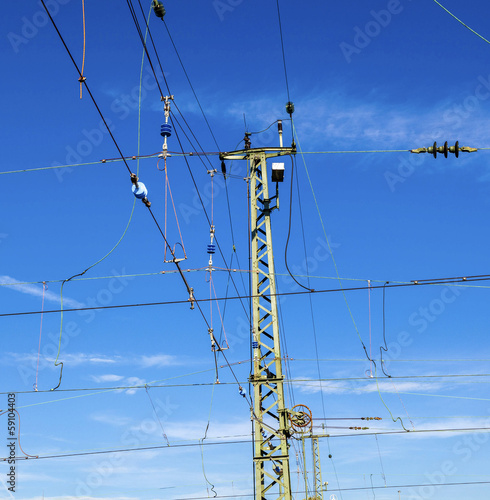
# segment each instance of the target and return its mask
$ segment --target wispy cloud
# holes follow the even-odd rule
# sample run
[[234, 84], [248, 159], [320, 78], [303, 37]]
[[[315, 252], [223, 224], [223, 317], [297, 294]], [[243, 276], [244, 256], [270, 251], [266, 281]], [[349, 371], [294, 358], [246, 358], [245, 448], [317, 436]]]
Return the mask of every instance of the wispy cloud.
[[91, 379], [95, 382], [98, 383], [117, 382], [123, 380], [124, 378], [123, 376], [112, 374], [105, 374], [107, 375], [103, 375], [97, 376], [91, 375]]
[[90, 419], [97, 422], [117, 427], [126, 427], [131, 424], [132, 420], [130, 417], [122, 416], [116, 414], [112, 412], [110, 413], [98, 413], [90, 415]]
[[[92, 375], [91, 379], [97, 383], [119, 383], [119, 387], [123, 387], [144, 386], [146, 382], [145, 380], [135, 376], [125, 377], [120, 375], [110, 374], [107, 374], [98, 376]], [[125, 390], [126, 394], [132, 395], [136, 393], [138, 389], [132, 389], [130, 388]]]
[[[416, 430], [433, 430], [436, 432], [413, 434], [419, 439], [426, 437], [437, 438], [447, 438], [459, 435], [468, 435], [468, 431], [463, 429], [488, 429], [490, 425], [490, 417], [485, 418], [471, 417], [458, 417], [456, 418], [425, 419], [417, 421]], [[489, 431], [481, 431], [485, 433]]]
[[[77, 366], [89, 364], [94, 365], [105, 365], [118, 363], [119, 357], [108, 356], [100, 354], [72, 353], [60, 355], [60, 360], [73, 366]], [[37, 361], [37, 353], [14, 353], [10, 352], [3, 355], [1, 359], [2, 363], [9, 365], [23, 363], [35, 364]], [[50, 363], [54, 363], [55, 358], [51, 357], [43, 357], [43, 364]]]
[[175, 356], [168, 355], [164, 354], [154, 354], [156, 355], [147, 356], [143, 355], [138, 359], [138, 363], [144, 368], [157, 367], [161, 367], [170, 366], [178, 364]]
[[[42, 285], [24, 284], [16, 279], [6, 275], [0, 275], [0, 285], [4, 288], [8, 288], [30, 296], [42, 298], [43, 294], [43, 289]], [[74, 299], [63, 296], [63, 303], [65, 307], [76, 308], [85, 307], [85, 304]], [[55, 303], [59, 305], [61, 302], [60, 295], [47, 290], [44, 293], [44, 297], [45, 301]]]
[[241, 436], [250, 436], [250, 422], [246, 419], [233, 422], [211, 422], [206, 434], [206, 428], [209, 422], [202, 420], [198, 420], [183, 422], [166, 422], [165, 427], [166, 433], [169, 439], [196, 440], [201, 439], [205, 436], [213, 439], [234, 437]]
[[[90, 364], [95, 365], [126, 365], [145, 369], [148, 368], [157, 368], [181, 364], [174, 355], [156, 354], [152, 356], [132, 356], [108, 355], [97, 353], [68, 353], [62, 355], [62, 361], [69, 363], [75, 366]], [[0, 359], [6, 364], [29, 363], [37, 362], [37, 352], [25, 353], [14, 353], [5, 353]], [[104, 374], [91, 377], [96, 383], [116, 382], [122, 380], [123, 376], [111, 374]], [[53, 362], [55, 358], [49, 357], [43, 357], [43, 362]]]
[[[490, 125], [490, 119], [483, 105], [475, 96], [474, 90], [480, 83], [476, 80], [468, 85], [466, 94], [429, 103], [415, 100], [400, 104], [399, 99], [394, 99], [385, 92], [373, 90], [370, 95], [350, 93], [344, 89], [331, 89], [327, 91], [317, 89], [308, 95], [303, 95], [296, 103], [295, 123], [301, 143], [305, 150], [321, 148], [321, 150], [400, 149], [407, 150], [431, 145], [435, 139], [442, 145], [446, 139], [450, 142], [459, 139], [464, 146], [483, 147], [488, 146], [485, 132]], [[276, 96], [244, 99], [240, 101], [235, 99], [220, 112], [242, 121], [244, 110], [255, 119], [253, 127], [264, 128], [285, 115], [284, 106], [278, 104]], [[477, 103], [468, 110], [466, 100], [469, 96]], [[277, 133], [271, 128], [269, 134], [273, 142], [277, 143]]]
[[384, 393], [427, 392], [440, 389], [442, 384], [435, 382], [397, 382], [396, 386], [393, 383], [385, 381], [379, 381], [368, 379], [363, 383], [355, 382], [335, 382], [312, 380], [302, 378], [291, 382], [303, 392], [311, 394], [322, 392], [326, 394], [360, 394], [375, 393], [379, 392]]
[[[127, 385], [130, 386], [140, 386], [145, 385], [146, 381], [143, 379], [136, 377], [128, 377], [126, 380]], [[127, 394], [132, 395], [136, 393], [138, 389], [128, 389], [126, 392]]]

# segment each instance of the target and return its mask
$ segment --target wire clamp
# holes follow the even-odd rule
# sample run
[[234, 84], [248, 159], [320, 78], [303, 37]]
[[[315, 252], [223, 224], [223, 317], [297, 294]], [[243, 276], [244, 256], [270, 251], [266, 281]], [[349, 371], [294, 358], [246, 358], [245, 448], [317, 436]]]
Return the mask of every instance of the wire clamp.
[[132, 184], [136, 186], [137, 189], [138, 187], [138, 178], [136, 174], [132, 173], [131, 174], [130, 176]]
[[214, 353], [216, 350], [216, 343], [213, 332], [214, 332], [213, 328], [209, 327], [208, 329], [208, 333], [210, 337], [211, 341], [211, 348]]

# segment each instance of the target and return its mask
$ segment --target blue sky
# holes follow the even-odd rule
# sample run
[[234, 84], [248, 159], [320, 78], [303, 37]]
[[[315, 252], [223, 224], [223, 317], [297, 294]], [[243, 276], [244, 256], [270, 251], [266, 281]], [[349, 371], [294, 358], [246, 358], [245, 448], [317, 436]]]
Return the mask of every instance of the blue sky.
[[[489, 484], [443, 486], [439, 484], [489, 482], [488, 468], [489, 432], [461, 430], [490, 428], [488, 281], [385, 289], [386, 371], [373, 378], [359, 336], [377, 361], [383, 340], [383, 290], [366, 290], [367, 285], [487, 274], [489, 238], [485, 223], [490, 206], [490, 164], [487, 150], [448, 158], [404, 152], [322, 153], [336, 151], [406, 150], [459, 140], [461, 145], [489, 149], [490, 46], [451, 17], [432, 0], [378, 0], [370, 2], [280, 2], [290, 96], [296, 107], [294, 117], [298, 143], [306, 155], [296, 157], [288, 263], [298, 280], [319, 290], [338, 289], [337, 269], [344, 287], [362, 287], [355, 291], [299, 295], [284, 296], [279, 303], [283, 353], [287, 358], [287, 405], [308, 404], [315, 418], [382, 417], [376, 422], [328, 420], [330, 439], [320, 439], [323, 479], [337, 499], [487, 499]], [[2, 343], [0, 354], [0, 411], [8, 408], [8, 394], [15, 391], [23, 451], [40, 459], [17, 460], [15, 496], [6, 491], [7, 463], [0, 463], [0, 497], [29, 500], [79, 498], [95, 500], [143, 500], [213, 497], [212, 483], [218, 496], [249, 495], [253, 489], [250, 411], [221, 355], [218, 360], [220, 384], [215, 384], [214, 359], [206, 326], [198, 311], [181, 304], [64, 313], [60, 358], [65, 366], [58, 391], [59, 367], [55, 366], [61, 322], [60, 312], [38, 315], [0, 316]], [[81, 277], [64, 284], [63, 306], [71, 308], [188, 300], [186, 291], [172, 264], [164, 263], [164, 242], [142, 202], [134, 203], [128, 171], [122, 162], [99, 162], [119, 155], [85, 89], [80, 101], [78, 75], [39, 1], [5, 3], [0, 23], [3, 76], [0, 80], [3, 126], [0, 167], [3, 215], [0, 227], [0, 314], [41, 310], [44, 292], [44, 310], [60, 310], [60, 281], [82, 272], [105, 256], [127, 231], [115, 251]], [[261, 131], [278, 119], [285, 119], [286, 90], [276, 2], [165, 0], [166, 22], [222, 152], [235, 149], [247, 131]], [[126, 2], [86, 2], [85, 77], [125, 156], [153, 155], [162, 149], [163, 105], [146, 57], [143, 64], [140, 138], [138, 126], [142, 48]], [[209, 227], [184, 159], [173, 155], [166, 165], [187, 255], [181, 266], [192, 271], [207, 266]], [[162, 23], [152, 14], [150, 26], [166, 76], [178, 106], [205, 151], [217, 150]], [[248, 241], [246, 163], [229, 163], [228, 194], [236, 250], [233, 277], [240, 295], [248, 292]], [[202, 309], [218, 333], [221, 313], [229, 346], [226, 356], [244, 387], [249, 375], [249, 325], [243, 306], [235, 300]], [[211, 179], [199, 158], [189, 157], [189, 164], [208, 214], [212, 207], [217, 237], [228, 262], [234, 251], [223, 176], [215, 176], [211, 203]], [[287, 159], [285, 181], [280, 187], [280, 208], [272, 217], [278, 289], [285, 293], [301, 290], [286, 273], [284, 253], [289, 223], [291, 164]], [[83, 60], [82, 8], [80, 0], [50, 0], [52, 15], [79, 66]], [[163, 228], [165, 217], [165, 175], [154, 156], [139, 161], [139, 176], [148, 188], [153, 212]], [[445, 0], [444, 5], [481, 35], [489, 39], [487, 2]], [[291, 452], [292, 486], [296, 500], [304, 499], [304, 478], [298, 471], [299, 442], [293, 441]], [[205, 271], [185, 273], [198, 298], [211, 296]], [[214, 280], [217, 296], [237, 295], [224, 271], [215, 271]], [[253, 147], [278, 146], [276, 128], [252, 136]], [[180, 238], [169, 201], [167, 238], [173, 246]], [[51, 456], [136, 448], [145, 450], [55, 458]], [[384, 435], [382, 432], [403, 430], [397, 416], [408, 429], [445, 431]], [[363, 422], [369, 436], [345, 428]], [[13, 173], [7, 172], [74, 164], [86, 165]], [[175, 134], [169, 138], [169, 151], [180, 150]], [[1, 415], [0, 433], [7, 438], [7, 417]], [[285, 120], [285, 143], [290, 144], [291, 127]], [[180, 132], [184, 151], [195, 151]], [[221, 171], [218, 157], [210, 156], [211, 165]], [[217, 253], [213, 265], [227, 267]], [[163, 84], [153, 51], [149, 51]], [[147, 14], [150, 1], [141, 2]]]

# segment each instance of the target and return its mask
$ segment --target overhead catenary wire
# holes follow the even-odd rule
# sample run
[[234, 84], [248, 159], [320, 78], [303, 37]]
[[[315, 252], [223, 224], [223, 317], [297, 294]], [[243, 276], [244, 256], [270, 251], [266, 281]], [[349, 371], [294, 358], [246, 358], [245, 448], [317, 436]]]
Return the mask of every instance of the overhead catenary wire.
[[[75, 308], [64, 309], [64, 313], [91, 310], [104, 310], [125, 308], [158, 306], [184, 304], [188, 304], [189, 300], [171, 300], [165, 301], [126, 304]], [[319, 294], [367, 290], [367, 287], [347, 287], [332, 289], [317, 289], [309, 291], [283, 292], [272, 294], [269, 296], [293, 296], [309, 294]], [[391, 283], [386, 287], [391, 288], [417, 287], [441, 284], [436, 280], [435, 282], [421, 282]], [[451, 283], [463, 283], [475, 281], [489, 281], [490, 277], [466, 277], [444, 282], [444, 284]], [[212, 299], [221, 301], [228, 300], [242, 300], [258, 297], [258, 295], [239, 295], [237, 296], [219, 297]], [[0, 317], [20, 316], [40, 314], [42, 311], [26, 311], [20, 312], [0, 313]], [[57, 313], [61, 312], [61, 309], [43, 310], [43, 314]], [[200, 298], [199, 303], [209, 302], [207, 298]], [[382, 288], [382, 286], [375, 286], [371, 285], [371, 289]]]
[[433, 1], [439, 6], [457, 21], [465, 27], [470, 31], [487, 43], [490, 44], [490, 41], [481, 35], [466, 24], [460, 19], [445, 7], [439, 2], [436, 0]]
[[[88, 396], [94, 396], [104, 392], [112, 392], [128, 390], [137, 390], [149, 388], [185, 388], [211, 386], [216, 383], [215, 381], [209, 382], [198, 382], [182, 384], [162, 384], [163, 381], [154, 381], [149, 383], [124, 386], [100, 387], [78, 388], [58, 389], [56, 393], [71, 392], [83, 392], [94, 391]], [[371, 382], [369, 378], [351, 377], [342, 377], [340, 378], [304, 379], [294, 378], [285, 379], [284, 381], [288, 386], [299, 385], [305, 382], [309, 383], [314, 382], [335, 382], [346, 381]], [[431, 378], [471, 378], [490, 377], [490, 374], [447, 374], [443, 375], [418, 375], [390, 377], [396, 379], [406, 379], [404, 380]], [[20, 394], [50, 393], [50, 390], [18, 390], [12, 389], [8, 391], [0, 392], [0, 395], [6, 395], [11, 393]], [[196, 373], [186, 374], [175, 377], [171, 377], [170, 379], [185, 377], [191, 375], [214, 372], [215, 367], [209, 369], [200, 371]], [[334, 417], [324, 418], [314, 417], [313, 420], [339, 420], [339, 417]], [[236, 382], [227, 382], [221, 381], [219, 385], [224, 387], [228, 385], [236, 385]], [[55, 403], [63, 401], [63, 399], [59, 399], [49, 402], [42, 402], [41, 404]], [[229, 365], [245, 364], [245, 362], [231, 363]], [[293, 358], [288, 358], [288, 361], [298, 361]], [[430, 418], [428, 417], [412, 417], [413, 419], [420, 418]], [[220, 368], [224, 368], [228, 365], [221, 365]], [[240, 384], [246, 384], [243, 380]], [[441, 417], [429, 417], [432, 418], [443, 418]], [[353, 419], [344, 417], [349, 420]]]
[[[34, 389], [36, 392], [38, 389], [38, 381], [39, 365], [41, 349], [42, 328], [43, 320], [43, 313], [41, 312], [40, 325], [40, 329], [38, 347], [38, 353], [36, 367], [36, 376], [35, 380]], [[47, 286], [45, 282], [43, 282], [43, 287], [42, 302], [41, 311], [43, 311], [44, 310], [44, 306], [45, 292], [47, 288]]]
[[[54, 365], [60, 367], [60, 372], [58, 384], [51, 390], [56, 390], [61, 384], [64, 364], [59, 358], [61, 351], [61, 345], [63, 329], [63, 289], [66, 283], [77, 277], [83, 276], [87, 272], [111, 255], [121, 242], [126, 234], [132, 220], [136, 203], [136, 199], [134, 199], [132, 208], [128, 223], [121, 237], [110, 251], [103, 257], [80, 273], [75, 274], [69, 278], [62, 281], [60, 289], [60, 330], [58, 348]], [[131, 175], [133, 175], [108, 125], [86, 83], [86, 79], [78, 67], [57, 26], [43, 0], [41, 1], [68, 54], [76, 68], [80, 76], [80, 84], [85, 84], [86, 88], [108, 131], [122, 159]], [[85, 31], [85, 9], [84, 11], [84, 33]], [[139, 102], [141, 103], [141, 86], [140, 89], [140, 98]], [[138, 154], [139, 152], [139, 136], [138, 138]], [[140, 132], [140, 128], [138, 128], [138, 136]], [[84, 50], [84, 61], [85, 59], [85, 48]], [[141, 85], [141, 77], [140, 82]]]
[[[111, 130], [90, 89], [85, 78], [83, 82], [87, 91], [103, 122], [105, 127], [113, 142], [117, 150], [129, 173], [132, 173], [119, 146]], [[83, 76], [73, 56], [55, 22], [52, 16], [50, 11], [47, 7], [44, 0], [40, 0], [52, 24], [55, 29], [73, 64], [80, 78], [84, 77]]]
[[[243, 439], [239, 440], [225, 440], [201, 443], [199, 442], [173, 444], [172, 446], [163, 445], [145, 446], [130, 448], [119, 448], [91, 451], [71, 452], [47, 455], [39, 455], [34, 458], [24, 457], [15, 457], [17, 461], [25, 460], [29, 460], [33, 461], [50, 459], [102, 455], [114, 453], [124, 453], [154, 450], [170, 450], [178, 448], [185, 448], [203, 446], [223, 446], [230, 445], [249, 444], [254, 439]], [[372, 435], [399, 435], [410, 436], [419, 433], [426, 433], [465, 432], [470, 433], [477, 432], [490, 431], [490, 427], [477, 427], [473, 428], [434, 429], [421, 429], [407, 433], [403, 431], [389, 431], [362, 433], [335, 434], [328, 437], [335, 438], [355, 437], [359, 438]], [[8, 458], [0, 458], [0, 462], [8, 460]], [[222, 439], [234, 437], [235, 436], [223, 436]], [[327, 436], [318, 435], [319, 439]]]
[[[114, 162], [135, 160], [139, 157], [135, 155], [112, 159], [104, 159], [92, 162], [85, 162], [72, 164], [40, 167], [34, 168], [5, 171], [0, 171], [0, 175], [21, 173], [25, 173], [55, 169], [73, 168], [75, 167], [102, 164]], [[339, 154], [358, 153], [389, 153], [410, 152], [410, 150], [402, 149], [404, 150], [370, 150], [348, 151], [302, 151], [301, 155]], [[195, 150], [188, 152], [168, 152], [174, 156], [195, 156], [199, 157], [204, 156], [218, 156], [226, 152], [200, 152]], [[159, 152], [153, 154], [140, 156], [139, 158], [151, 158], [156, 157], [161, 153]], [[231, 175], [227, 173], [226, 176], [229, 178], [243, 179], [243, 177]], [[486, 151], [490, 150], [490, 146], [489, 148], [476, 148], [480, 151]], [[175, 107], [177, 108], [175, 101], [174, 103]]]
[[[318, 377], [320, 380], [320, 390], [323, 416], [326, 417], [326, 410], [324, 393], [321, 379], [322, 379], [319, 357], [318, 343], [315, 318], [313, 304], [313, 300], [311, 295], [308, 296], [309, 302], [312, 328]], [[301, 225], [306, 271], [306, 275], [309, 276], [309, 266], [306, 243], [301, 197], [298, 169], [296, 167], [295, 171], [297, 188], [298, 204]], [[327, 444], [329, 456], [334, 472], [338, 488], [340, 488], [340, 482], [331, 447], [331, 444], [329, 438], [327, 438]], [[307, 279], [307, 289], [312, 289], [309, 277]], [[293, 161], [293, 168], [296, 161], [296, 156]], [[291, 184], [293, 181], [293, 174], [291, 174]], [[289, 224], [291, 224], [291, 220], [289, 220]]]
[[[310, 298], [311, 301], [311, 295], [309, 296]], [[321, 378], [321, 377], [320, 376], [320, 378]]]
[[[369, 279], [373, 282], [408, 286], [421, 284], [433, 286], [442, 286], [464, 288], [475, 288], [490, 289], [490, 286], [482, 286], [463, 284], [469, 281], [476, 281], [476, 278], [481, 278], [481, 281], [490, 280], [490, 275], [477, 275], [479, 276], [461, 277], [455, 281], [456, 278], [444, 278], [429, 280], [415, 280], [403, 281], [389, 280], [391, 281]], [[146, 277], [177, 273], [177, 270], [163, 270], [163, 271], [143, 273], [117, 274], [89, 277], [86, 276], [75, 278], [71, 281], [88, 281], [121, 278]], [[32, 281], [22, 281], [0, 282], [0, 286], [12, 287], [26, 285], [62, 283], [63, 279], [52, 280]], [[323, 276], [304, 274], [294, 274], [295, 278], [318, 279], [331, 280], [338, 281], [338, 277], [330, 276]], [[240, 269], [231, 267], [225, 268], [215, 267], [215, 271], [246, 273], [250, 274], [256, 272], [249, 269]], [[185, 268], [181, 270], [184, 272], [206, 272], [207, 266], [198, 268]], [[367, 280], [363, 278], [355, 278], [341, 277], [342, 281], [366, 282]], [[286, 276], [291, 276], [287, 273], [274, 273], [273, 275], [277, 277]], [[382, 285], [373, 287], [371, 284], [371, 288], [382, 289]], [[368, 291], [368, 286], [364, 288]]]
[[81, 75], [79, 79], [80, 85], [80, 99], [82, 99], [82, 95], [83, 83], [86, 78], [84, 75], [85, 60], [86, 52], [86, 29], [85, 6], [85, 2], [86, 1], [82, 0], [82, 13], [83, 35], [83, 51], [82, 60]]
[[112, 254], [122, 241], [127, 233], [132, 220], [136, 203], [136, 199], [134, 199], [129, 219], [123, 233], [117, 242], [108, 253], [107, 253], [100, 259], [88, 267], [83, 271], [72, 276], [62, 281], [60, 289], [60, 308], [59, 312], [61, 313], [59, 339], [56, 358], [54, 362], [55, 366], [61, 366], [58, 384], [50, 390], [57, 390], [61, 384], [63, 373], [64, 363], [58, 360], [61, 352], [61, 348], [63, 329], [63, 319], [64, 315], [63, 300], [63, 290], [66, 283], [77, 277], [81, 277], [91, 269], [103, 261]]

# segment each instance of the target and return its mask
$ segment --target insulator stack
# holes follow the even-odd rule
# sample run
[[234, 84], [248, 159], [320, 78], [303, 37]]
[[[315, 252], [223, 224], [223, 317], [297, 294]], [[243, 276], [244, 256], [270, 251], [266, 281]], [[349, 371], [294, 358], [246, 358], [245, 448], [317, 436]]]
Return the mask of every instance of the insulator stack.
[[146, 187], [143, 183], [139, 182], [138, 186], [134, 185], [133, 184], [132, 189], [134, 196], [138, 199], [142, 199], [146, 197], [147, 197], [148, 191]]
[[155, 15], [158, 17], [163, 19], [163, 16], [164, 18], [166, 12], [162, 2], [158, 0], [153, 0], [152, 6], [154, 10]]
[[208, 244], [207, 247], [207, 253], [211, 255], [216, 253], [216, 246], [213, 244]]
[[427, 153], [432, 154], [436, 159], [438, 153], [443, 155], [447, 158], [449, 153], [453, 153], [457, 159], [460, 152], [475, 152], [479, 149], [459, 145], [459, 141], [456, 141], [455, 146], [448, 146], [447, 140], [443, 146], [437, 146], [437, 142], [434, 142], [432, 146], [425, 148], [419, 148], [410, 150], [410, 152], [418, 154], [423, 153]]
[[161, 125], [161, 136], [164, 137], [170, 137], [172, 134], [172, 128], [171, 124], [167, 123], [165, 123]]

